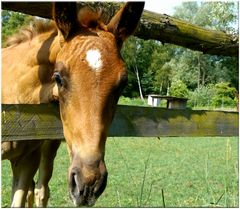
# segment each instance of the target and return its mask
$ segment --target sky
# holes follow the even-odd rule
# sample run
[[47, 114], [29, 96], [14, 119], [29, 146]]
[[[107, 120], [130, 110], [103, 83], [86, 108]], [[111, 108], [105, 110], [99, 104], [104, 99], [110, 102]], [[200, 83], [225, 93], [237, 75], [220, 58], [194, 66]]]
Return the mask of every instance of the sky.
[[145, 7], [144, 9], [158, 13], [162, 14], [173, 15], [174, 11], [174, 7], [177, 6], [182, 5], [180, 4], [184, 1], [180, 0], [170, 0], [166, 1], [160, 0], [146, 0], [145, 3]]

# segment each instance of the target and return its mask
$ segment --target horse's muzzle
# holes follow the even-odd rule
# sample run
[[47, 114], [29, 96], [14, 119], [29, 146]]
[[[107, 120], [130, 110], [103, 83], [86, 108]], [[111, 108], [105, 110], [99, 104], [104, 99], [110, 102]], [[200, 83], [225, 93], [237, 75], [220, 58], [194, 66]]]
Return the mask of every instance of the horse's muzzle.
[[74, 167], [70, 170], [69, 177], [69, 183], [70, 195], [75, 206], [93, 206], [95, 203], [97, 199], [103, 192], [106, 187], [107, 183], [107, 171], [104, 163], [102, 162], [101, 161], [99, 167], [95, 168], [91, 168], [91, 169], [83, 167], [82, 168]]

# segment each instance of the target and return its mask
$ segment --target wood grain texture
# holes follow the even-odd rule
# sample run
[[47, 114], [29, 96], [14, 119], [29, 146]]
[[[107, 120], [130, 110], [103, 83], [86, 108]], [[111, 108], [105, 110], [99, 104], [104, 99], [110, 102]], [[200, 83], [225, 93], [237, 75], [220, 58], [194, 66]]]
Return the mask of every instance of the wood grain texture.
[[[141, 107], [118, 105], [117, 111], [109, 132], [109, 136], [130, 137], [128, 136], [141, 137], [176, 136], [238, 136], [238, 112], [208, 111], [204, 111], [200, 110], [196, 111], [190, 110], [171, 110], [163, 108]], [[64, 139], [61, 120], [60, 120], [58, 104], [42, 104], [40, 105], [2, 105], [2, 141], [23, 140], [56, 139]]]

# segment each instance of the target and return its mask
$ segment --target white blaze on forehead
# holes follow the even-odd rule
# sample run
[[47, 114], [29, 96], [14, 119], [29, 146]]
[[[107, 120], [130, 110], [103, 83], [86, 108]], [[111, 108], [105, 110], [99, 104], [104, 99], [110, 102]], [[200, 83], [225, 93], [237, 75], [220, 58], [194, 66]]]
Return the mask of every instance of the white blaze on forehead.
[[97, 49], [91, 49], [87, 51], [86, 55], [86, 59], [90, 67], [94, 70], [99, 70], [102, 66], [101, 54], [99, 50]]

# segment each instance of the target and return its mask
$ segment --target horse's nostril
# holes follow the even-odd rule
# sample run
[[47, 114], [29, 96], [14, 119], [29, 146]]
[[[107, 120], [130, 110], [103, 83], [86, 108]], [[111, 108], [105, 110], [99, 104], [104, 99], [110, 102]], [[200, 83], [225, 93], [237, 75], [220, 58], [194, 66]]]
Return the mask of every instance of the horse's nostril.
[[73, 189], [76, 185], [76, 180], [75, 182], [76, 174], [71, 174], [70, 181], [71, 187], [73, 187]]
[[82, 189], [79, 176], [79, 171], [78, 173], [77, 169], [72, 169], [70, 176], [70, 180], [69, 182], [71, 190], [71, 193], [75, 195], [73, 196], [79, 196], [81, 192]]
[[102, 175], [98, 182], [94, 188], [94, 191], [93, 191], [96, 197], [98, 197], [102, 194], [106, 187], [107, 183], [107, 179], [108, 173], [106, 172], [103, 174]]

